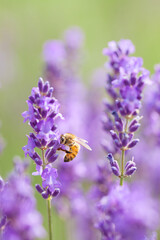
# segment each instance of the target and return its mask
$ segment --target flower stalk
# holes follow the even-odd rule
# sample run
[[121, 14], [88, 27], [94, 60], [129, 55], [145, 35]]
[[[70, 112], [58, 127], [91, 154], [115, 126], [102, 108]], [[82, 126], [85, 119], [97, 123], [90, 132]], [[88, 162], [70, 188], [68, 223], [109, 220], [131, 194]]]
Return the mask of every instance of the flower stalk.
[[120, 183], [121, 187], [123, 185], [124, 173], [124, 169], [125, 155], [125, 150], [122, 150], [122, 154], [121, 163], [121, 170]]
[[[60, 134], [56, 125], [56, 118], [58, 117], [63, 118], [59, 111], [60, 106], [58, 100], [53, 97], [53, 89], [48, 82], [44, 82], [41, 77], [38, 82], [38, 87], [34, 87], [27, 101], [28, 107], [28, 111], [25, 111], [22, 115], [24, 118], [24, 122], [29, 120], [29, 125], [33, 128], [33, 133], [30, 133], [28, 137], [28, 144], [22, 148], [24, 149], [25, 156], [29, 155], [32, 160], [36, 163], [36, 172], [32, 173], [34, 175], [40, 175], [42, 180], [42, 186], [38, 184], [35, 185], [36, 189], [47, 202], [48, 215], [49, 235], [49, 240], [52, 240], [53, 235], [52, 234], [51, 202], [53, 197], [57, 197], [60, 192], [61, 183], [57, 180], [58, 174], [57, 169], [53, 168], [53, 163], [57, 158], [58, 156], [56, 152], [60, 145], [60, 140], [59, 142]], [[37, 153], [36, 148], [40, 148], [38, 149], [41, 150], [41, 156]]]
[[[121, 187], [123, 184], [124, 175], [124, 171], [125, 157], [125, 150], [127, 149], [123, 148], [122, 148], [121, 152], [122, 150], [121, 155], [121, 170], [120, 183]], [[130, 119], [126, 118], [126, 122], [125, 129], [124, 133], [127, 134], [128, 132], [128, 126], [129, 120]]]
[[[52, 219], [51, 215], [52, 205], [51, 207], [52, 196], [49, 196], [47, 200], [47, 204], [48, 216], [48, 224], [49, 236], [49, 240], [50, 240], [54, 239], [51, 237], [53, 236], [52, 233]], [[45, 151], [46, 150], [42, 149], [42, 159], [43, 164], [42, 166], [44, 171], [45, 168], [45, 164], [46, 166], [45, 161]]]
[[49, 197], [47, 200], [48, 215], [48, 220], [49, 234], [49, 240], [53, 240], [52, 229], [52, 216], [51, 207], [51, 203], [52, 197]]
[[[128, 56], [134, 52], [134, 46], [130, 40], [121, 40], [118, 42], [110, 42], [107, 49], [104, 49], [104, 55], [108, 56], [110, 60], [106, 63], [107, 69], [107, 76], [106, 89], [107, 93], [111, 98], [111, 102], [105, 101], [106, 113], [106, 117], [103, 122], [105, 130], [110, 132], [112, 138], [114, 142], [114, 147], [112, 150], [108, 149], [108, 152], [113, 152], [108, 154], [108, 158], [110, 163], [113, 174], [120, 178], [120, 185], [123, 186], [123, 181], [125, 177], [130, 176], [136, 171], [136, 165], [133, 160], [133, 158], [125, 163], [125, 158], [126, 150], [132, 149], [139, 141], [139, 139], [134, 139], [134, 134], [138, 129], [140, 125], [139, 121], [140, 121], [139, 111], [141, 107], [142, 92], [146, 82], [150, 83], [149, 82], [149, 71], [143, 68], [143, 60], [140, 58]], [[113, 155], [118, 154], [121, 150], [121, 170], [118, 163], [119, 162], [114, 159]], [[107, 146], [104, 148], [107, 149]]]

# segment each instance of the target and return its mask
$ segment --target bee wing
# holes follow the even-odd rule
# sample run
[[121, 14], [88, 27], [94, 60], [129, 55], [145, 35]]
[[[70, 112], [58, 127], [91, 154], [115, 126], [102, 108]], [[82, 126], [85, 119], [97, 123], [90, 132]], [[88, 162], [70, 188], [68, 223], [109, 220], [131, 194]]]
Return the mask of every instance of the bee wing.
[[77, 137], [73, 139], [75, 140], [74, 141], [79, 144], [86, 148], [87, 149], [91, 151], [92, 151], [92, 150], [88, 144], [87, 145], [88, 141], [85, 140]]

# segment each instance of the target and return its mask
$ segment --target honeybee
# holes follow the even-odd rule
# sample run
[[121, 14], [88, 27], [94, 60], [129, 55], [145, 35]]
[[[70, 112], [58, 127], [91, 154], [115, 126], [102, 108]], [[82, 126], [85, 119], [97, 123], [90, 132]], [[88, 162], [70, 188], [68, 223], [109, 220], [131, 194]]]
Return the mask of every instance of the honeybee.
[[66, 152], [66, 154], [64, 158], [64, 162], [68, 162], [73, 160], [77, 155], [80, 149], [80, 145], [81, 145], [87, 149], [91, 151], [92, 150], [87, 143], [87, 141], [78, 137], [77, 137], [74, 135], [70, 133], [65, 133], [60, 136], [60, 143], [69, 147], [69, 150], [58, 149]]

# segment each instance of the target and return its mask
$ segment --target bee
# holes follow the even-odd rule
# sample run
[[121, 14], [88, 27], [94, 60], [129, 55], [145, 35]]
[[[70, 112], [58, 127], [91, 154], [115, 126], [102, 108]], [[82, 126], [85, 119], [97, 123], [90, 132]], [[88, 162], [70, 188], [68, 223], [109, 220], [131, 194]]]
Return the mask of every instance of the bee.
[[57, 150], [61, 150], [66, 152], [66, 154], [64, 158], [64, 162], [68, 162], [73, 160], [77, 155], [80, 149], [80, 145], [81, 145], [87, 149], [91, 151], [92, 150], [87, 143], [87, 141], [78, 137], [77, 137], [74, 135], [70, 133], [65, 133], [60, 136], [60, 143], [69, 147], [69, 150], [64, 150], [60, 148]]

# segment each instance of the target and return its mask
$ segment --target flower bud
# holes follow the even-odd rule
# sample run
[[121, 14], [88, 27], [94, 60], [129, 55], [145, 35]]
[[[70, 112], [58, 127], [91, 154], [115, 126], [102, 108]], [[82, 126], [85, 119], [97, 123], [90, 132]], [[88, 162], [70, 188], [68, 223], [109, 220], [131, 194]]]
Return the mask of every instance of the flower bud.
[[120, 133], [119, 136], [123, 147], [127, 146], [127, 145], [129, 141], [129, 137], [127, 133]]
[[31, 158], [34, 160], [37, 165], [41, 166], [42, 165], [42, 161], [39, 155], [37, 155], [39, 154], [35, 152], [32, 156]]
[[48, 81], [46, 81], [43, 87], [43, 93], [47, 93], [50, 87], [50, 85]]
[[48, 117], [50, 118], [54, 118], [56, 116], [56, 112], [52, 112]]
[[109, 153], [107, 156], [107, 157], [109, 160], [111, 164], [115, 161], [114, 160], [112, 153]]
[[42, 78], [39, 78], [38, 85], [39, 91], [42, 92], [44, 83]]
[[48, 111], [49, 110], [43, 110], [41, 113], [42, 117], [45, 118], [46, 118]]
[[48, 158], [47, 159], [49, 163], [52, 163], [57, 159], [58, 155], [59, 154], [55, 154], [53, 155]]
[[112, 104], [110, 104], [104, 100], [104, 102], [103, 102], [106, 108], [109, 112], [113, 111], [113, 107]]
[[49, 192], [47, 191], [43, 191], [41, 194], [44, 199], [47, 199], [49, 196]]
[[44, 138], [41, 140], [42, 146], [46, 146], [47, 142]]
[[117, 111], [112, 111], [112, 115], [114, 116], [116, 122], [117, 121], [120, 119], [118, 115]]
[[123, 147], [122, 146], [122, 145], [119, 140], [120, 139], [117, 140], [116, 138], [114, 141], [116, 146], [119, 148]]
[[50, 148], [54, 146], [56, 142], [56, 140], [52, 140], [48, 143], [47, 148]]
[[118, 163], [116, 160], [114, 160], [113, 156], [110, 152], [107, 157], [109, 159], [112, 171], [114, 175], [119, 176], [120, 176], [120, 171]]
[[116, 102], [116, 105], [119, 110], [122, 108], [122, 105], [120, 101], [118, 100], [114, 101]]
[[130, 133], [131, 132], [134, 132], [139, 128], [140, 124], [138, 123], [134, 125], [129, 128]]
[[51, 150], [47, 151], [45, 156], [46, 156], [47, 159], [51, 158], [54, 154], [55, 156], [56, 150], [53, 146], [53, 148]]
[[131, 122], [129, 128], [134, 125], [138, 123], [139, 122], [135, 119], [132, 121]]
[[114, 141], [115, 140], [119, 140], [118, 136], [115, 131], [111, 130], [110, 131], [111, 135]]
[[123, 124], [118, 121], [116, 121], [115, 124], [116, 127], [119, 132], [123, 131]]
[[44, 191], [40, 185], [38, 184], [36, 184], [35, 187], [38, 192], [41, 193]]
[[37, 165], [42, 166], [42, 160], [39, 158], [35, 158], [35, 160], [34, 160]]
[[60, 193], [60, 189], [58, 188], [57, 187], [53, 193], [52, 192], [52, 197], [57, 197], [59, 194]]
[[34, 97], [32, 96], [30, 96], [29, 99], [33, 104], [34, 102]]
[[52, 88], [51, 86], [48, 92], [47, 97], [52, 97], [52, 94], [54, 90], [53, 86]]
[[132, 86], [135, 85], [136, 81], [136, 76], [132, 75], [131, 74], [131, 78], [130, 81]]
[[[117, 167], [112, 166], [111, 168], [114, 175], [119, 176], [120, 176], [119, 166]], [[117, 162], [117, 161], [116, 160], [116, 162]], [[118, 166], [118, 163], [117, 164]]]
[[132, 114], [132, 116], [137, 116], [139, 114], [139, 110], [137, 108]]
[[139, 141], [139, 139], [135, 139], [131, 141], [127, 147], [129, 150], [129, 148], [133, 148]]
[[131, 160], [127, 162], [125, 168], [125, 175], [129, 176], [133, 174], [136, 170], [137, 168], [135, 162], [132, 160]]
[[126, 111], [122, 108], [119, 109], [121, 115], [124, 116], [128, 115], [127, 114]]
[[129, 131], [132, 132], [134, 132], [139, 128], [140, 124], [139, 122], [138, 124], [138, 122], [135, 118], [131, 123], [129, 127]]
[[130, 84], [128, 79], [123, 79], [123, 82], [125, 86], [129, 86]]

